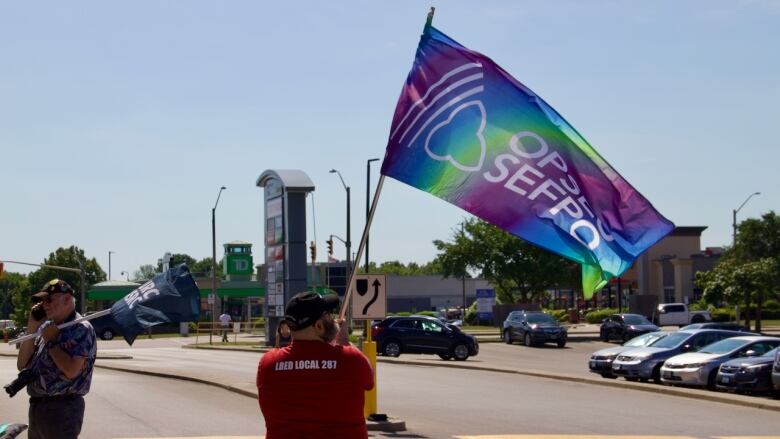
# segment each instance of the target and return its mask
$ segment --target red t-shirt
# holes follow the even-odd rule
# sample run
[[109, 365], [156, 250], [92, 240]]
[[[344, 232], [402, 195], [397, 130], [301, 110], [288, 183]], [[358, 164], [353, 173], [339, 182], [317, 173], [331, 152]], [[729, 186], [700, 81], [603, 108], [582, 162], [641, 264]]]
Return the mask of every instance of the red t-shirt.
[[351, 346], [334, 346], [325, 342], [297, 340], [285, 348], [271, 350], [262, 356], [258, 368], [256, 383], [258, 388], [259, 402], [266, 424], [266, 439], [297, 438], [322, 438], [327, 437], [344, 439], [368, 438], [364, 414], [364, 392], [374, 387], [373, 371], [367, 358], [357, 349]]

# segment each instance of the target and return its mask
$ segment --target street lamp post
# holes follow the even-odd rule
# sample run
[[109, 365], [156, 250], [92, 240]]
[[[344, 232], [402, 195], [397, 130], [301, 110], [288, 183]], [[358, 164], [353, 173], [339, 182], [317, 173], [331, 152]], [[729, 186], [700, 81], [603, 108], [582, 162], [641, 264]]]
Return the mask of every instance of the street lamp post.
[[[733, 214], [732, 219], [733, 240], [732, 244], [734, 249], [736, 249], [737, 225], [737, 214], [754, 195], [760, 195], [760, 192], [754, 192], [748, 196], [740, 206], [732, 211]], [[735, 307], [735, 319], [738, 323], [740, 319], [740, 314], [739, 303]]]
[[[370, 186], [371, 182], [370, 178], [371, 170], [370, 165], [371, 163], [379, 160], [378, 158], [368, 159], [366, 165], [367, 174], [366, 197], [366, 208], [365, 212], [366, 216], [366, 223], [368, 222], [370, 210]], [[369, 239], [368, 234], [366, 234], [365, 245], [365, 272], [368, 273], [369, 271]]]
[[736, 209], [733, 210], [732, 226], [733, 230], [733, 246], [736, 247], [737, 225], [737, 214], [744, 206], [753, 196], [760, 195], [760, 192], [754, 192], [746, 198], [744, 202]]
[[332, 173], [336, 173], [339, 177], [346, 192], [347, 199], [346, 210], [346, 244], [345, 242], [346, 250], [346, 259], [348, 268], [347, 277], [349, 277], [349, 272], [351, 269], [351, 235], [350, 231], [351, 227], [350, 193], [350, 188], [345, 183], [339, 171], [334, 169], [332, 169], [328, 172]]
[[222, 191], [226, 189], [226, 187], [222, 186], [219, 191], [214, 207], [212, 209], [212, 281], [211, 306], [212, 322], [211, 329], [209, 332], [209, 343], [212, 344], [212, 337], [216, 319], [215, 311], [216, 293], [216, 248], [215, 225], [215, 213]]
[[111, 255], [115, 253], [117, 253], [113, 251], [109, 251], [108, 254], [108, 262], [109, 260], [108, 269], [108, 280], [111, 280]]

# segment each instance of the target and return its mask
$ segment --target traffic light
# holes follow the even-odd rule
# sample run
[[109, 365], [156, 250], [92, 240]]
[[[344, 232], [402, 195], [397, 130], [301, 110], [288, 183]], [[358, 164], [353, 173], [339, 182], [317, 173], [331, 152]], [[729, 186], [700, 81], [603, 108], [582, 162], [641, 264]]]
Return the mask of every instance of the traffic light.
[[333, 241], [332, 236], [330, 239], [326, 241], [326, 242], [328, 246], [328, 255], [333, 255]]
[[314, 241], [311, 241], [310, 246], [311, 258], [312, 262], [316, 261], [316, 245]]

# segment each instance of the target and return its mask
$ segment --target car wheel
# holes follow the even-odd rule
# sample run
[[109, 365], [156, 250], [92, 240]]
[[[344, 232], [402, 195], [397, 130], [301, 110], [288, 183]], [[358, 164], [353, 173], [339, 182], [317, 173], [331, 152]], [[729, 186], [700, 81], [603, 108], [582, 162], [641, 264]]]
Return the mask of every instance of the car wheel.
[[661, 375], [660, 371], [662, 364], [658, 364], [658, 365], [654, 367], [651, 378], [655, 384], [661, 384]]
[[460, 343], [460, 344], [455, 345], [452, 352], [454, 357], [458, 361], [462, 361], [466, 360], [469, 356], [469, 352], [468, 347], [464, 344]]
[[512, 344], [513, 342], [510, 330], [505, 330], [504, 333], [504, 340], [506, 344]]
[[636, 377], [625, 377], [626, 380], [630, 382], [636, 382], [640, 379]]
[[623, 333], [622, 337], [620, 338], [622, 338], [622, 342], [624, 343], [628, 341], [629, 339], [629, 337], [627, 333]]
[[704, 321], [704, 317], [701, 315], [696, 315], [692, 317], [691, 323], [703, 323]]
[[607, 332], [602, 329], [601, 332], [600, 337], [603, 342], [607, 342], [609, 341], [609, 337], [607, 333]]
[[384, 343], [382, 352], [385, 356], [392, 357], [398, 357], [401, 353], [401, 346], [399, 342], [394, 340], [389, 340]]
[[716, 368], [712, 371], [711, 371], [708, 377], [707, 384], [707, 389], [710, 390], [716, 390], [716, 380], [718, 369]]
[[108, 328], [103, 330], [100, 334], [101, 339], [104, 340], [112, 340], [114, 337], [114, 333], [110, 328], [109, 330]]
[[526, 332], [524, 336], [524, 345], [528, 347], [531, 347], [532, 345], [532, 340], [530, 334]]
[[447, 361], [451, 359], [452, 357], [451, 355], [447, 354], [438, 354], [439, 357], [443, 360]]
[[606, 373], [602, 373], [601, 375], [603, 378], [612, 379], [617, 379], [617, 376], [610, 374]]
[[564, 348], [566, 344], [566, 340], [559, 340], [557, 343], [557, 347], [560, 348]]

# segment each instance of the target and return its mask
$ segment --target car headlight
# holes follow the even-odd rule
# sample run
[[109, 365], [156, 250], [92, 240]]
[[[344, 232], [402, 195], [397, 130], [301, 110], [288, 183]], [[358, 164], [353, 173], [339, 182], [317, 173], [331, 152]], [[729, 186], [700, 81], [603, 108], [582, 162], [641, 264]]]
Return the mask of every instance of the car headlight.
[[532, 330], [537, 330], [539, 329], [539, 325], [537, 324], [531, 324], [530, 327]]
[[708, 363], [704, 362], [706, 363], [692, 363], [683, 365], [684, 368], [693, 369], [697, 369], [702, 367], [706, 365]]
[[756, 372], [760, 370], [767, 369], [771, 367], [771, 364], [761, 364], [757, 365], [747, 366], [743, 368], [745, 371]]

